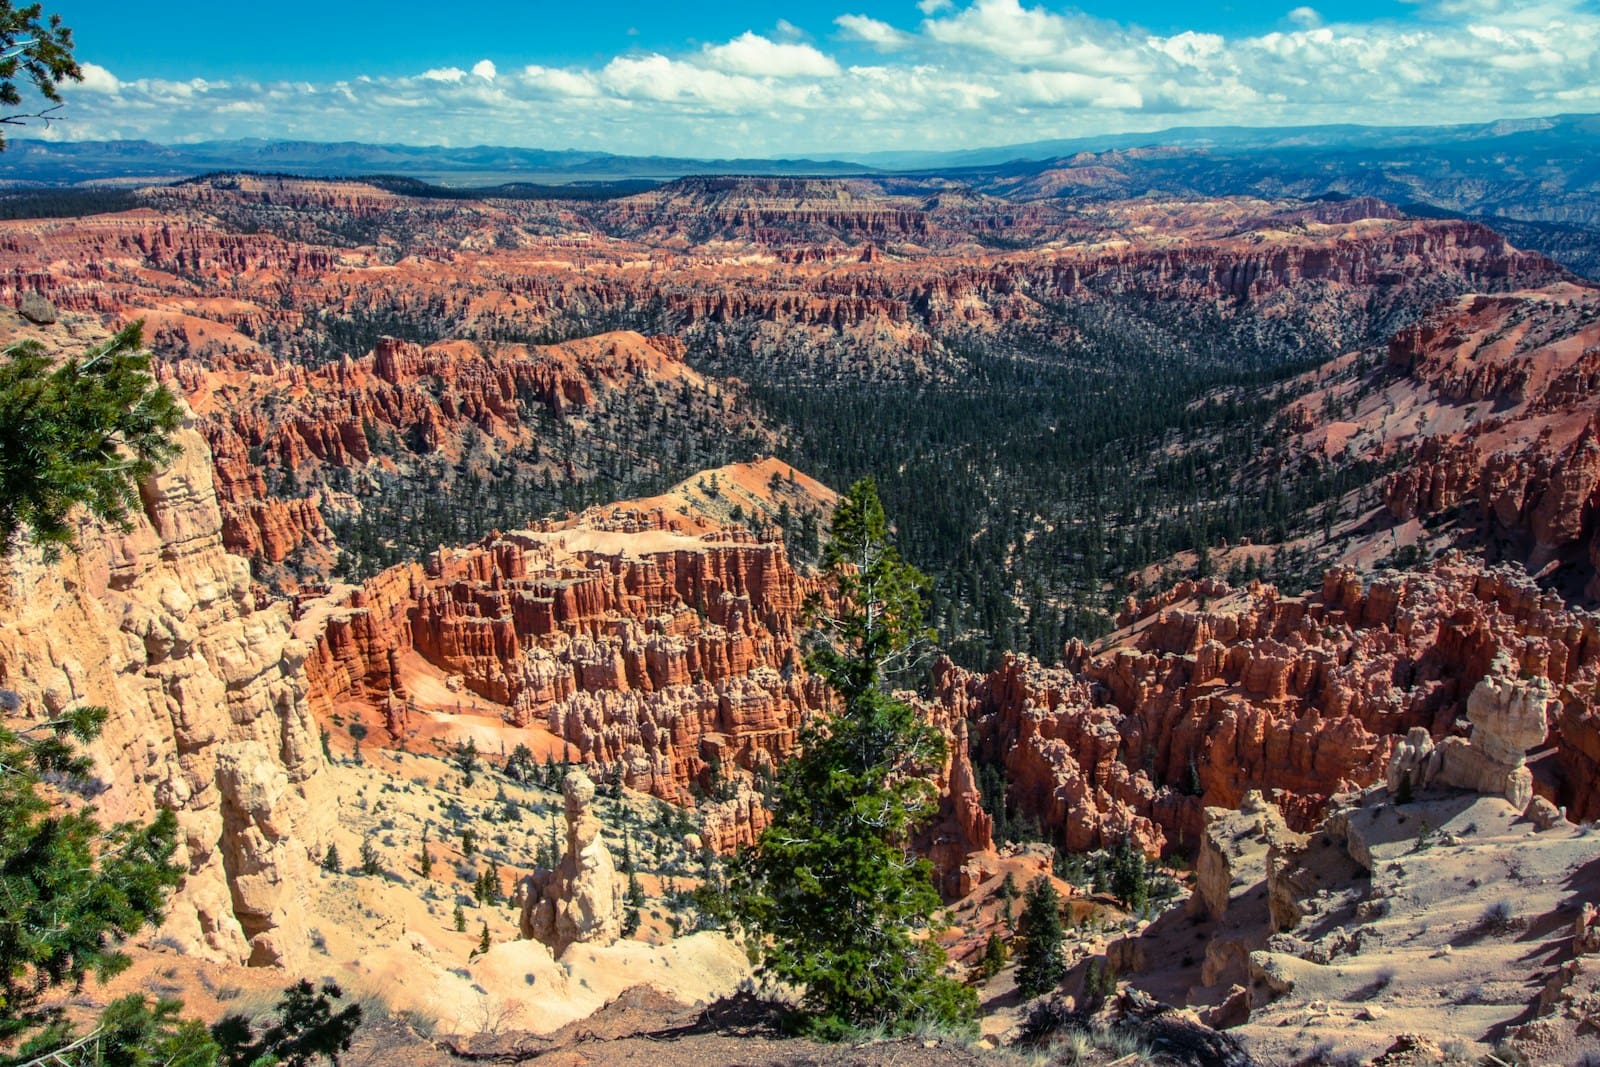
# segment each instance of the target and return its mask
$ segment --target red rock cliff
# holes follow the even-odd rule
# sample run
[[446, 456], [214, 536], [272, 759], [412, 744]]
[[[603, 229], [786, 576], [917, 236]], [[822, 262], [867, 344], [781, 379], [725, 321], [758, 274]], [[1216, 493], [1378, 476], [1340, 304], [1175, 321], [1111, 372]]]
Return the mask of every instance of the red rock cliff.
[[1581, 818], [1600, 808], [1592, 790], [1600, 760], [1594, 682], [1600, 667], [1600, 622], [1507, 568], [1488, 570], [1453, 556], [1423, 572], [1380, 576], [1366, 584], [1351, 570], [1330, 570], [1319, 593], [1290, 598], [1259, 584], [1201, 610], [1153, 602], [1117, 642], [1086, 657], [1080, 669], [1048, 669], [1016, 656], [988, 675], [973, 675], [944, 662], [937, 673], [942, 705], [970, 721], [982, 757], [1004, 762], [1018, 807], [1036, 815], [1072, 849], [1096, 848], [1129, 833], [1148, 847], [1194, 844], [1205, 806], [1236, 807], [1249, 789], [1272, 791], [1292, 824], [1310, 826], [1334, 792], [1380, 780], [1393, 745], [1414, 725], [1441, 737], [1459, 730], [1467, 696], [1502, 649], [1524, 670], [1550, 678], [1562, 703], [1557, 762], [1541, 787]]

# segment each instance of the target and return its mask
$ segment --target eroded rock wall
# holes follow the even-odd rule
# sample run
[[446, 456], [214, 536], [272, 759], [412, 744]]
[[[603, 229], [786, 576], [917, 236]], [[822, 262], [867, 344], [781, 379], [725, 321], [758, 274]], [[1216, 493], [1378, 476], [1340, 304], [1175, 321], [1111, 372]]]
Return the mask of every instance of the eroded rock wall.
[[938, 670], [939, 701], [970, 721], [982, 758], [1004, 762], [1015, 803], [1076, 850], [1110, 844], [1129, 834], [1149, 848], [1197, 843], [1205, 807], [1237, 808], [1251, 789], [1268, 790], [1293, 826], [1312, 826], [1334, 793], [1383, 780], [1392, 751], [1409, 729], [1420, 728], [1435, 738], [1466, 734], [1469, 699], [1489, 673], [1538, 677], [1556, 716], [1556, 758], [1537, 786], [1577, 818], [1593, 817], [1600, 744], [1593, 682], [1600, 671], [1600, 619], [1542, 591], [1517, 569], [1484, 567], [1453, 555], [1423, 572], [1385, 574], [1368, 582], [1346, 568], [1329, 571], [1319, 592], [1291, 598], [1258, 584], [1196, 609], [1193, 601], [1154, 600], [1125, 617], [1133, 626], [1098, 651], [1078, 650], [1075, 668], [1048, 669], [1016, 656], [988, 675], [973, 675], [944, 662]]
[[307, 700], [303, 663], [308, 647], [291, 639], [288, 605], [256, 602], [247, 561], [225, 552], [209, 449], [190, 423], [174, 437], [184, 451], [171, 465], [141, 486], [143, 509], [126, 532], [85, 523], [75, 552], [51, 565], [29, 548], [0, 563], [0, 684], [21, 694], [26, 712], [41, 714], [80, 704], [104, 704], [111, 714], [91, 753], [105, 790], [97, 800], [103, 820], [148, 819], [164, 806], [177, 812], [187, 878], [171, 902], [165, 931], [194, 952], [243, 962], [297, 966], [308, 951], [301, 896], [333, 813], [318, 780], [323, 761]]

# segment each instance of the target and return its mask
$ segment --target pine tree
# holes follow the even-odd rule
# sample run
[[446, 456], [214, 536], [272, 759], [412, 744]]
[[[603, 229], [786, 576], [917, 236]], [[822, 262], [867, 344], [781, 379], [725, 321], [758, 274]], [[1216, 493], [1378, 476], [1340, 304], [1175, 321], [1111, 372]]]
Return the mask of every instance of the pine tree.
[[1041, 876], [1032, 883], [1027, 892], [1018, 931], [1023, 940], [1017, 972], [1017, 986], [1024, 996], [1033, 997], [1049, 991], [1059, 985], [1067, 970], [1063, 946], [1064, 934], [1060, 911], [1060, 897], [1048, 877]]
[[421, 875], [425, 879], [431, 877], [432, 863], [431, 855], [428, 849], [428, 832], [425, 826], [422, 835], [419, 856], [419, 868]]
[[1112, 851], [1107, 881], [1108, 889], [1127, 911], [1141, 912], [1148, 903], [1150, 890], [1149, 866], [1145, 855], [1134, 843], [1131, 837], [1125, 836]]
[[379, 875], [382, 870], [379, 854], [370, 837], [363, 840], [360, 852], [361, 867], [363, 874], [370, 876]]
[[341, 989], [333, 982], [325, 982], [319, 993], [309, 981], [303, 979], [286, 989], [277, 1006], [278, 1021], [269, 1027], [258, 1037], [253, 1034], [252, 1023], [241, 1015], [226, 1016], [212, 1027], [211, 1034], [220, 1046], [223, 1067], [253, 1067], [272, 1063], [284, 1067], [305, 1067], [324, 1060], [338, 1065], [340, 1053], [349, 1050], [354, 1034], [362, 1019], [362, 1008], [353, 1003], [334, 1013], [331, 1003], [343, 996]]
[[[66, 81], [82, 81], [82, 71], [73, 56], [73, 34], [62, 22], [61, 16], [52, 14], [43, 22], [41, 5], [37, 3], [16, 8], [9, 0], [0, 4], [0, 107], [9, 108], [22, 104], [23, 99], [15, 84], [19, 72], [45, 100], [56, 106], [31, 114], [0, 114], [0, 125], [22, 125], [33, 119], [48, 125], [62, 101], [57, 87]], [[0, 136], [0, 151], [7, 145]]]
[[141, 323], [133, 323], [80, 360], [68, 360], [55, 367], [38, 342], [24, 341], [5, 349], [0, 360], [0, 559], [12, 552], [25, 529], [51, 560], [74, 541], [75, 527], [69, 513], [80, 503], [98, 518], [126, 527], [130, 514], [140, 506], [137, 485], [180, 451], [170, 438], [181, 422], [177, 402], [149, 373], [150, 355], [142, 350]]
[[992, 978], [1003, 968], [1008, 960], [1008, 951], [1005, 943], [998, 933], [991, 933], [987, 941], [981, 965], [981, 970], [985, 978]]
[[[91, 972], [103, 979], [121, 972], [130, 962], [117, 945], [145, 925], [160, 922], [165, 892], [180, 881], [184, 870], [173, 861], [179, 829], [174, 814], [165, 810], [147, 827], [126, 823], [108, 828], [97, 823], [93, 806], [77, 805], [64, 811], [39, 791], [46, 778], [59, 787], [84, 788], [92, 765], [73, 746], [96, 737], [108, 714], [103, 707], [79, 707], [15, 731], [0, 724], [0, 869], [4, 887], [0, 901], [0, 1040], [18, 1040], [48, 1023], [55, 1023], [28, 1041], [42, 1053], [72, 1040], [71, 1033], [44, 1000], [54, 987], [81, 985]], [[15, 694], [0, 689], [0, 714], [14, 715], [22, 705]]]
[[461, 832], [460, 838], [463, 857], [472, 857], [476, 852], [476, 838], [474, 830], [470, 828], [464, 828]]
[[458, 742], [453, 751], [453, 757], [465, 780], [465, 784], [469, 787], [473, 784], [478, 762], [478, 752], [475, 739], [469, 738], [465, 743]]
[[336, 844], [330, 843], [326, 851], [321, 865], [323, 870], [332, 873], [339, 873], [342, 869], [342, 862]]
[[491, 941], [489, 929], [486, 922], [483, 922], [480, 939], [474, 955], [480, 955], [488, 952], [491, 946]]
[[520, 783], [526, 781], [534, 765], [532, 752], [525, 744], [519, 743], [513, 751], [506, 764], [506, 774]]
[[748, 932], [765, 972], [804, 989], [803, 1001], [819, 1034], [868, 1025], [902, 1029], [924, 1019], [963, 1024], [976, 1014], [976, 994], [941, 974], [944, 957], [935, 940], [915, 936], [928, 927], [939, 903], [926, 861], [914, 858], [908, 845], [912, 831], [933, 812], [936, 797], [928, 775], [943, 759], [943, 739], [907, 704], [889, 696], [890, 678], [916, 661], [932, 635], [922, 622], [925, 578], [899, 558], [889, 539], [888, 523], [873, 483], [854, 484], [838, 506], [824, 560], [838, 600], [812, 599], [808, 612], [813, 627], [807, 664], [835, 691], [837, 712], [805, 731], [800, 752], [780, 770], [772, 823], [731, 872], [731, 913]]
[[454, 928], [458, 932], [465, 932], [466, 926], [466, 920], [465, 913], [459, 902], [454, 906], [453, 917]]

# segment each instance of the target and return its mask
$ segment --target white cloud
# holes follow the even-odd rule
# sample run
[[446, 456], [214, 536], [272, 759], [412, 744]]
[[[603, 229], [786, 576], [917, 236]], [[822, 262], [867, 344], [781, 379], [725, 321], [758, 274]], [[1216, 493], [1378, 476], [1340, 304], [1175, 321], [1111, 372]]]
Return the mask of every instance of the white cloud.
[[846, 14], [835, 18], [835, 24], [846, 38], [862, 41], [884, 51], [896, 50], [906, 47], [915, 40], [914, 36], [879, 20], [864, 15]]
[[94, 63], [86, 62], [79, 65], [83, 76], [81, 82], [77, 83], [84, 91], [99, 93], [117, 93], [121, 87], [121, 82], [112, 72]]
[[723, 45], [706, 46], [702, 53], [713, 67], [739, 74], [785, 78], [809, 76], [814, 77], [831, 77], [841, 72], [838, 63], [809, 44], [779, 43], [748, 31]]
[[1025, 0], [921, 0], [922, 21], [910, 30], [858, 13], [839, 14], [826, 45], [800, 40], [798, 28], [780, 22], [770, 38], [753, 31], [710, 45], [618, 55], [587, 64], [522, 66], [503, 72], [487, 58], [465, 69], [445, 65], [408, 77], [349, 76], [324, 82], [121, 78], [89, 62], [69, 101], [70, 136], [87, 140], [118, 134], [173, 142], [223, 136], [309, 136], [322, 139], [523, 144], [693, 155], [796, 155], [903, 147], [958, 147], [1032, 140], [1109, 130], [1154, 130], [1177, 123], [1246, 125], [1468, 121], [1600, 109], [1600, 15], [1589, 0], [1415, 0], [1407, 20], [1325, 23], [1309, 8], [1290, 11], [1279, 31], [1242, 37], [1189, 30], [1160, 35]]

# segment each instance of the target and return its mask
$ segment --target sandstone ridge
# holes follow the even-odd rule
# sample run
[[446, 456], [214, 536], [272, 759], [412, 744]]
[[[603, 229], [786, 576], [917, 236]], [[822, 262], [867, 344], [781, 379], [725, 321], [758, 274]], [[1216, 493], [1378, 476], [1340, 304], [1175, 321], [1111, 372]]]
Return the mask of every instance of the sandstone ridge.
[[322, 763], [302, 665], [310, 646], [293, 638], [287, 604], [257, 602], [246, 561], [225, 551], [209, 448], [191, 420], [175, 435], [181, 457], [139, 487], [144, 506], [126, 532], [85, 524], [76, 551], [49, 565], [33, 550], [21, 550], [0, 569], [0, 685], [21, 695], [24, 707], [42, 715], [80, 703], [105, 705], [111, 714], [93, 750], [97, 775], [107, 788], [97, 802], [107, 820], [148, 819], [162, 806], [176, 811], [181, 829], [179, 860], [189, 873], [168, 908], [164, 932], [193, 953], [239, 962], [301, 966], [310, 948], [300, 902], [304, 883], [328, 831], [333, 809], [319, 787]]

